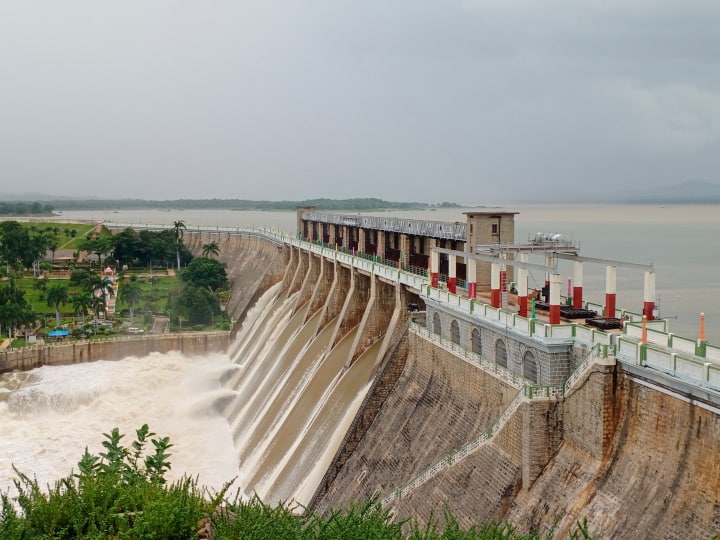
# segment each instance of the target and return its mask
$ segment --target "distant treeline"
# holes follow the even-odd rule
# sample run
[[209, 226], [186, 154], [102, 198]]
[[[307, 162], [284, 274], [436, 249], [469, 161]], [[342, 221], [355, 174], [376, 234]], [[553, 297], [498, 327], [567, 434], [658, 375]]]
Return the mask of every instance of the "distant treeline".
[[341, 210], [364, 211], [390, 209], [417, 209], [459, 207], [456, 203], [446, 202], [435, 204], [429, 204], [414, 202], [392, 202], [374, 198], [358, 198], [354, 199], [311, 199], [299, 201], [258, 201], [235, 199], [184, 199], [159, 201], [136, 199], [102, 200], [63, 200], [53, 201], [54, 206], [60, 210], [149, 209], [221, 209], [244, 210], [293, 210], [298, 206], [314, 206], [319, 210]]
[[54, 208], [51, 204], [43, 204], [39, 202], [0, 202], [0, 215], [7, 216], [20, 216], [43, 215], [47, 215], [51, 214]]

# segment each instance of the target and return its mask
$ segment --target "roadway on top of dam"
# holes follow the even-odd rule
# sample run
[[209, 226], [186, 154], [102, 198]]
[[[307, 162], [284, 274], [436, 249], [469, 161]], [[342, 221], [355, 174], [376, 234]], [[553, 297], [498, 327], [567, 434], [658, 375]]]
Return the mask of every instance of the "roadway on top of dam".
[[[547, 343], [582, 343], [603, 348], [633, 374], [653, 382], [675, 393], [679, 393], [692, 400], [697, 399], [720, 407], [720, 348], [703, 342], [702, 347], [705, 356], [696, 355], [698, 342], [649, 327], [643, 331], [638, 314], [620, 310], [622, 314], [630, 317], [621, 333], [607, 333], [576, 322], [551, 325], [541, 318], [529, 319], [512, 312], [444, 290], [432, 288], [426, 276], [414, 273], [377, 261], [351, 254], [272, 230], [254, 227], [186, 226], [185, 232], [257, 236], [278, 244], [293, 246], [345, 264], [389, 282], [402, 284], [417, 292], [422, 298], [436, 301], [449, 309], [512, 333]], [[126, 228], [153, 230], [168, 230], [168, 225], [136, 224], [105, 222], [105, 226], [113, 229]]]

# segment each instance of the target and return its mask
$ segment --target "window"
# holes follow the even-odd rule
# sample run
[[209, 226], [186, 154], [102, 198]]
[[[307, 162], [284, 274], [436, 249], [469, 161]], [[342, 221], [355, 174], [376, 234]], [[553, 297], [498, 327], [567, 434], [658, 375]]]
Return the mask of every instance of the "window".
[[441, 333], [441, 324], [440, 317], [438, 312], [435, 312], [433, 316], [433, 332], [436, 334], [440, 335]]
[[482, 355], [482, 349], [481, 334], [479, 329], [473, 328], [471, 336], [471, 347], [473, 352]]
[[507, 352], [505, 343], [501, 340], [497, 340], [495, 347], [495, 362], [502, 367], [507, 368]]
[[536, 383], [538, 382], [537, 369], [537, 360], [535, 356], [532, 352], [528, 351], [523, 355], [523, 377], [526, 379]]
[[451, 341], [454, 343], [459, 344], [460, 342], [460, 334], [459, 325], [457, 321], [453, 320], [451, 324]]

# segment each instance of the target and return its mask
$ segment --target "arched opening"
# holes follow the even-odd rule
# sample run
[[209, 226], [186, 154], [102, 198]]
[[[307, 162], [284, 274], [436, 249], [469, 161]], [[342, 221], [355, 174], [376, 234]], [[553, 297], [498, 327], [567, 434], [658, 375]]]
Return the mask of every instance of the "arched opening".
[[523, 377], [528, 380], [536, 383], [538, 382], [537, 365], [537, 360], [535, 356], [531, 351], [527, 351], [523, 357]]
[[435, 312], [433, 316], [433, 332], [436, 334], [440, 335], [441, 333], [441, 325], [440, 316], [438, 312]]
[[460, 342], [460, 331], [458, 322], [454, 319], [451, 324], [451, 341], [454, 343], [459, 344]]
[[479, 329], [473, 328], [471, 335], [471, 348], [474, 353], [481, 355], [482, 353], [482, 349], [481, 334]]
[[495, 362], [502, 367], [507, 368], [507, 351], [505, 343], [501, 340], [497, 340], [495, 347]]

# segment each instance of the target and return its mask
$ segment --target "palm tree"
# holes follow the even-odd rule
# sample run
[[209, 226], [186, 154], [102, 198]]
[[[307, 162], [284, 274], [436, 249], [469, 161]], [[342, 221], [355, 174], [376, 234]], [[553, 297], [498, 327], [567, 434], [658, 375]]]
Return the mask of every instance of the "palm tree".
[[92, 296], [88, 294], [78, 294], [72, 298], [73, 310], [74, 314], [78, 315], [79, 313], [82, 317], [83, 326], [85, 322], [85, 316], [88, 315], [88, 309], [92, 303]]
[[128, 305], [130, 312], [130, 324], [134, 325], [134, 305], [141, 300], [143, 294], [139, 285], [135, 282], [131, 282], [122, 285], [119, 291], [120, 299]]
[[56, 326], [59, 326], [61, 318], [60, 313], [60, 306], [68, 302], [68, 290], [66, 286], [62, 284], [54, 284], [48, 288], [46, 294], [47, 305], [55, 308], [56, 322]]
[[211, 256], [217, 256], [219, 253], [219, 247], [216, 241], [211, 242], [203, 245], [202, 250], [203, 256], [207, 257]]
[[114, 296], [115, 292], [113, 286], [113, 280], [109, 277], [92, 273], [87, 279], [86, 283], [90, 293], [95, 294]]
[[179, 246], [183, 237], [186, 226], [183, 220], [178, 220], [173, 223], [173, 227], [177, 245], [176, 247], [177, 265], [177, 269], [180, 270], [180, 261]]
[[98, 316], [100, 312], [105, 312], [106, 308], [105, 296], [101, 294], [97, 296], [92, 295], [90, 299], [91, 304], [94, 314], [94, 323], [95, 329], [97, 332], [98, 320]]

